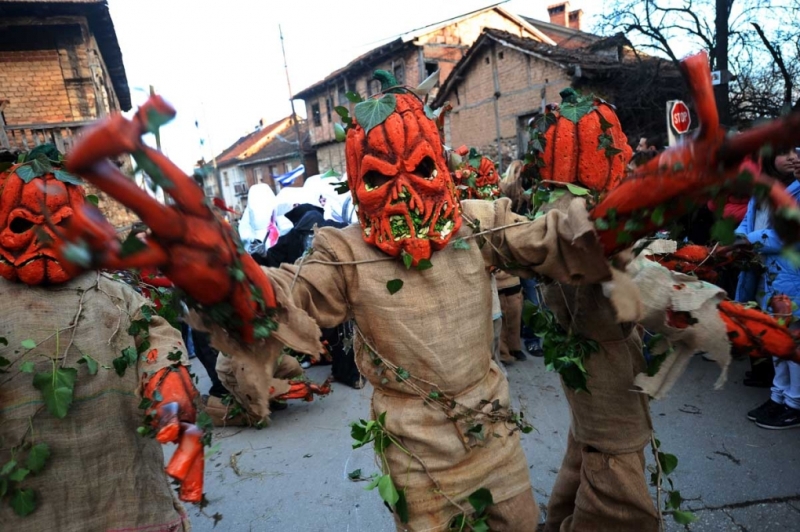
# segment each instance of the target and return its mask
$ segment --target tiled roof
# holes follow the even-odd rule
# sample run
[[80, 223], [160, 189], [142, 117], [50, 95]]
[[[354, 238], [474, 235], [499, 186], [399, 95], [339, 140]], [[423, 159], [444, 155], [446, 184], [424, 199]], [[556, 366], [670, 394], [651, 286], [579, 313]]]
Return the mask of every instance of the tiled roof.
[[[242, 160], [241, 164], [246, 165], [253, 164], [295, 156], [299, 156], [296, 129], [291, 123], [287, 128], [279, 133], [275, 133], [270, 140], [257, 151], [251, 155]], [[307, 125], [304, 121], [299, 124], [300, 134], [304, 141], [304, 151], [312, 151], [309, 139]]]
[[287, 128], [291, 121], [291, 117], [286, 117], [249, 134], [243, 136], [219, 154], [216, 158], [217, 166], [226, 166], [243, 160], [258, 151], [278, 133]]
[[[638, 59], [625, 48], [631, 45], [622, 34], [600, 39], [585, 48], [573, 49], [550, 45], [499, 30], [486, 28], [479, 38], [456, 65], [441, 87], [432, 106], [439, 107], [443, 105], [456, 83], [460, 81], [471, 62], [486, 43], [495, 42], [549, 62], [565, 67], [576, 67], [576, 75], [581, 76], [611, 72], [629, 68], [638, 68], [638, 60], [665, 62], [665, 73], [679, 74], [669, 61], [653, 58], [640, 53]], [[620, 58], [616, 52], [619, 47], [624, 48]], [[603, 52], [613, 49], [613, 53]]]
[[352, 75], [357, 74], [364, 69], [368, 69], [380, 61], [386, 56], [408, 47], [414, 47], [413, 41], [419, 37], [486, 11], [495, 10], [524, 27], [531, 33], [540, 37], [542, 41], [547, 41], [551, 38], [532, 24], [530, 20], [513, 14], [501, 7], [505, 0], [473, 11], [455, 16], [448, 19], [421, 27], [402, 34], [396, 38], [365, 53], [356, 58], [343, 67], [334, 71], [323, 79], [293, 95], [294, 99], [305, 99], [313, 94], [323, 87], [338, 79], [343, 78], [345, 73]]
[[579, 30], [528, 17], [522, 16], [523, 19], [555, 41], [555, 45], [570, 48], [581, 48], [602, 39], [600, 36]]

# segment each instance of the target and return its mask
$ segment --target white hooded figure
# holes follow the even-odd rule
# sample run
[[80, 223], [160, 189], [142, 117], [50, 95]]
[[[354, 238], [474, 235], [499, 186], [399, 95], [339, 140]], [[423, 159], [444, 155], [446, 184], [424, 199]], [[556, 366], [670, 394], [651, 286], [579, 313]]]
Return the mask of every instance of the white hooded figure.
[[326, 200], [324, 207], [324, 219], [341, 223], [350, 224], [355, 223], [358, 221], [354, 206], [352, 202], [352, 197], [349, 191], [338, 194], [335, 189], [347, 179], [345, 174], [339, 178], [325, 179], [320, 187], [324, 192]]
[[250, 254], [260, 243], [264, 243], [268, 250], [278, 238], [278, 231], [275, 221], [275, 214], [277, 203], [276, 197], [269, 184], [259, 183], [249, 188], [247, 206], [239, 223], [239, 234], [245, 248]]

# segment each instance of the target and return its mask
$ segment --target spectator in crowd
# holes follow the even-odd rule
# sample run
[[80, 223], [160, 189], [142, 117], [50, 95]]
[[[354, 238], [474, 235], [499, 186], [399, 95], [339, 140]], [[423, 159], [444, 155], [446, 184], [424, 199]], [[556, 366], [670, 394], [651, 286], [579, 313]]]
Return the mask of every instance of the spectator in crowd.
[[[754, 245], [764, 261], [765, 270], [762, 274], [752, 271], [744, 271], [740, 276], [736, 297], [739, 302], [757, 301], [762, 308], [776, 313], [780, 312], [773, 304], [777, 296], [786, 295], [796, 302], [800, 296], [800, 270], [782, 255], [783, 244], [777, 235], [767, 206], [753, 197], [748, 204], [747, 212], [736, 233]], [[772, 381], [771, 396], [765, 403], [747, 413], [747, 417], [763, 429], [784, 429], [800, 427], [800, 364], [784, 360], [773, 359], [775, 376]], [[787, 191], [796, 199], [800, 199], [800, 162], [797, 148], [774, 156], [763, 163], [763, 172], [781, 180], [788, 185]], [[800, 310], [793, 310], [793, 319], [800, 317]]]

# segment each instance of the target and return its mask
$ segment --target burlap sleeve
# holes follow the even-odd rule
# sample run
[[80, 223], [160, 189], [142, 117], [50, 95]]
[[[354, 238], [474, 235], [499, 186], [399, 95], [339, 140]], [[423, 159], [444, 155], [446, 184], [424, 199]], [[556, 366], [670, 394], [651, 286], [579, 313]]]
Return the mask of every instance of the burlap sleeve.
[[482, 251], [487, 264], [496, 266], [520, 277], [530, 277], [535, 273], [564, 283], [582, 284], [603, 282], [611, 278], [611, 271], [586, 210], [585, 202], [579, 198], [573, 199], [565, 210], [553, 210], [534, 220], [512, 213], [510, 199], [502, 198], [494, 202], [474, 200], [462, 202], [465, 220], [474, 227], [476, 232], [489, 231], [484, 235], [486, 242], [482, 246]]

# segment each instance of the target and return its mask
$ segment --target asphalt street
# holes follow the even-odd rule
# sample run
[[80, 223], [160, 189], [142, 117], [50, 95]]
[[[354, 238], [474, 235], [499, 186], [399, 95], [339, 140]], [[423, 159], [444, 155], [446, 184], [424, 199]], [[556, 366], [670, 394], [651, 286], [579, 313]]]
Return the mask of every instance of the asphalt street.
[[[207, 459], [206, 484], [207, 508], [189, 507], [194, 531], [297, 531], [394, 532], [393, 519], [376, 492], [364, 491], [365, 483], [349, 481], [348, 472], [360, 469], [365, 477], [378, 470], [370, 448], [352, 450], [349, 423], [368, 416], [371, 389], [356, 390], [336, 383], [332, 395], [309, 403], [292, 403], [287, 410], [274, 413], [271, 426], [262, 430], [234, 428], [216, 429], [213, 436], [220, 449]], [[716, 365], [697, 356], [667, 399], [651, 402], [655, 428], [664, 451], [677, 455], [680, 463], [671, 478], [699, 520], [685, 528], [666, 518], [667, 530], [774, 532], [800, 529], [800, 430], [772, 431], [761, 429], [745, 418], [746, 411], [760, 404], [768, 397], [768, 390], [743, 387], [741, 381], [748, 362], [734, 360], [726, 386], [717, 392], [712, 388], [718, 374]], [[541, 359], [529, 359], [508, 368], [512, 397], [537, 429], [522, 438], [538, 503], [544, 510], [562, 458], [569, 422], [568, 410], [557, 376], [546, 371]], [[329, 366], [308, 369], [309, 377], [321, 381], [329, 374]], [[195, 371], [201, 375], [200, 391], [209, 388], [202, 366], [195, 364]]]

